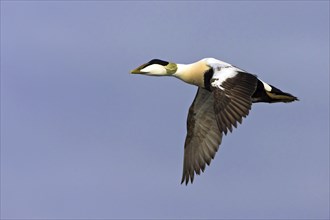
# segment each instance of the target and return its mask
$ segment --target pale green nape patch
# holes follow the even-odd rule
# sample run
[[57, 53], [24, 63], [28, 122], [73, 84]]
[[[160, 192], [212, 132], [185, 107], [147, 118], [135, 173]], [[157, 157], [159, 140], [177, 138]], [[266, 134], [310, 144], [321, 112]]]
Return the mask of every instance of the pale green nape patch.
[[171, 63], [170, 61], [170, 63], [165, 66], [165, 67], [167, 74], [171, 74], [171, 75], [175, 73], [176, 72], [178, 68], [176, 63]]

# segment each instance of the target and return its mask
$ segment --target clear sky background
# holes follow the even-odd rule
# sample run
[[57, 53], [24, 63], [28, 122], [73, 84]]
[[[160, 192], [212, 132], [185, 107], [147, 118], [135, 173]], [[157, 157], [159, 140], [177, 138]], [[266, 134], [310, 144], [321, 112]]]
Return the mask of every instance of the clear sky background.
[[[108, 218], [294, 218], [329, 219], [329, 1], [243, 1], [176, 2], [122, 1], [1, 1], [1, 218]], [[197, 177], [193, 185], [180, 185], [187, 113], [197, 89], [170, 77], [149, 77], [128, 74], [130, 70], [155, 57], [179, 63], [190, 63], [206, 57], [213, 57], [226, 61], [255, 74], [265, 81], [300, 98], [300, 102], [288, 104], [255, 104], [250, 114], [234, 132], [225, 137], [215, 159], [202, 175]]]

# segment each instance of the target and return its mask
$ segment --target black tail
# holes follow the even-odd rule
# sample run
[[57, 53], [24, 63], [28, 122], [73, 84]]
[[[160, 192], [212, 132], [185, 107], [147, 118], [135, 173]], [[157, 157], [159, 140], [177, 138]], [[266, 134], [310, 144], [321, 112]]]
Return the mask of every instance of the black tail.
[[298, 98], [288, 93], [283, 92], [275, 87], [271, 85], [265, 84], [267, 85], [271, 88], [265, 88], [265, 87], [264, 83], [259, 80], [258, 81], [257, 87], [255, 92], [252, 96], [252, 101], [255, 102], [262, 102], [271, 103], [282, 102], [286, 103], [296, 101], [300, 100]]

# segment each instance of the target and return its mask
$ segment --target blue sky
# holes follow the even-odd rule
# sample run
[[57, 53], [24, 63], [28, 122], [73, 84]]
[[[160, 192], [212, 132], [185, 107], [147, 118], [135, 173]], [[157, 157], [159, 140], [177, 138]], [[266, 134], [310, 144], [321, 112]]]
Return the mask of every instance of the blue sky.
[[[325, 1], [234, 1], [182, 2], [118, 1], [1, 1], [1, 218], [107, 218], [270, 218], [283, 219], [294, 218], [325, 219], [329, 216], [329, 2]], [[187, 112], [197, 89], [170, 77], [147, 77], [128, 74], [130, 70], [154, 57], [179, 63], [190, 63], [206, 57], [213, 57], [226, 61], [255, 74], [265, 81], [300, 98], [300, 102], [289, 104], [255, 104], [250, 114], [234, 132], [226, 136], [211, 166], [189, 186], [180, 185]]]

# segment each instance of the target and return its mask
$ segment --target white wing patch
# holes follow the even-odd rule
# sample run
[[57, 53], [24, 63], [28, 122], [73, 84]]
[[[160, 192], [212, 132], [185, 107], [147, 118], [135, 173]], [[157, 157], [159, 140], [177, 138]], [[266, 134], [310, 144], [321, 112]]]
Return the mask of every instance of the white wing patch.
[[233, 78], [234, 77], [238, 74], [233, 67], [229, 66], [227, 67], [214, 69], [214, 73], [212, 79], [213, 82], [210, 84], [214, 87], [217, 87], [221, 89], [222, 90], [224, 90], [225, 89], [221, 86], [223, 82], [229, 78]]
[[218, 60], [213, 58], [204, 58], [206, 59], [202, 59], [207, 63], [207, 65], [214, 69], [214, 74], [213, 74], [211, 86], [219, 88], [222, 90], [224, 90], [225, 89], [221, 86], [223, 82], [229, 78], [233, 78], [234, 77], [238, 74], [237, 71], [243, 71], [235, 67], [230, 64], [223, 61]]

